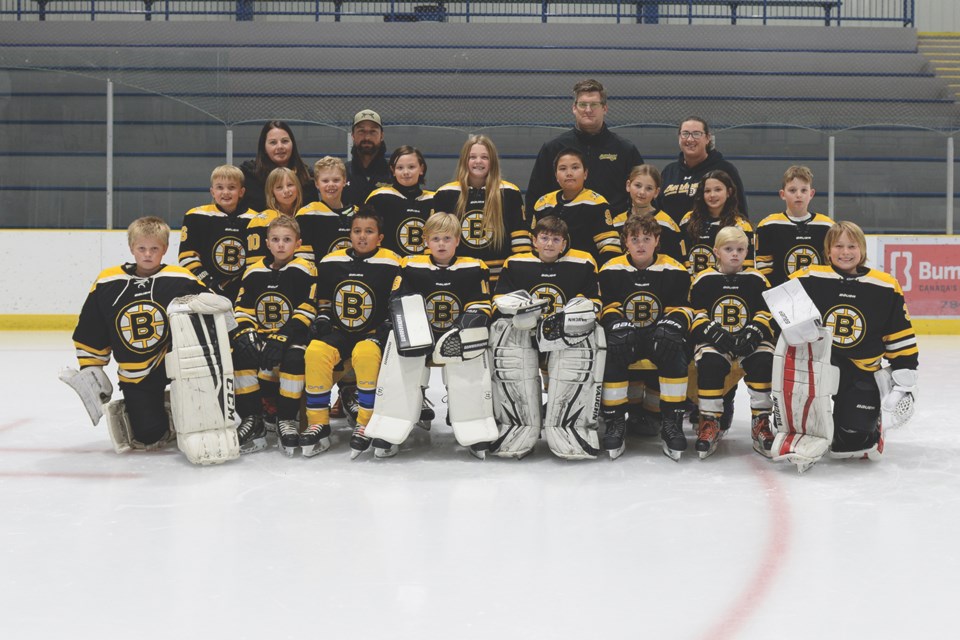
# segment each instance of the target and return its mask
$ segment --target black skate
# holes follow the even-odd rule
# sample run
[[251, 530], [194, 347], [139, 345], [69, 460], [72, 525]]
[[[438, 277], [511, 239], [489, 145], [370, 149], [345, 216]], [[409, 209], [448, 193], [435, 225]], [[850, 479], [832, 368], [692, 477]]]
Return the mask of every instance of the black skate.
[[396, 456], [399, 451], [399, 445], [391, 443], [385, 440], [377, 438], [378, 439], [373, 439], [372, 443], [374, 448], [374, 456], [377, 458], [388, 458]]
[[604, 416], [604, 420], [605, 430], [602, 439], [602, 448], [607, 451], [611, 459], [616, 459], [625, 451], [625, 440], [626, 420], [623, 412], [619, 411]]
[[687, 450], [687, 441], [683, 431], [684, 415], [682, 411], [665, 411], [661, 413], [661, 423], [660, 436], [662, 440], [663, 453], [675, 461], [679, 461], [683, 451]]
[[342, 401], [342, 405], [343, 413], [347, 420], [349, 425], [355, 428], [357, 425], [357, 419], [359, 411], [359, 404], [357, 396], [357, 387], [352, 385], [341, 389], [341, 396], [337, 399]]
[[425, 394], [424, 395], [422, 401], [420, 416], [417, 425], [426, 431], [430, 430], [432, 421], [435, 419], [436, 415], [431, 402], [427, 398]]
[[257, 415], [250, 415], [242, 419], [237, 431], [241, 454], [247, 454], [263, 450], [267, 447], [266, 432], [262, 419]]
[[327, 450], [330, 446], [330, 440], [331, 430], [328, 424], [311, 424], [299, 436], [299, 443], [304, 457], [313, 457]]
[[279, 443], [284, 453], [289, 457], [293, 457], [299, 445], [298, 424], [297, 420], [280, 420], [278, 426]]
[[350, 439], [351, 459], [355, 459], [369, 448], [372, 440], [364, 435], [365, 425], [356, 425], [354, 428], [353, 433]]
[[468, 447], [470, 454], [480, 460], [485, 460], [486, 454], [490, 449], [490, 442], [481, 442], [473, 444]]

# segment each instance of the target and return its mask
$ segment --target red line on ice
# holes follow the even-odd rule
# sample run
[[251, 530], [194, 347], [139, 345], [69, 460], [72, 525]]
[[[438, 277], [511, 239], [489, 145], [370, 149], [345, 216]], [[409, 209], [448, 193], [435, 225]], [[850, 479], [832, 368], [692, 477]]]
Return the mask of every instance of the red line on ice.
[[0, 477], [23, 478], [46, 478], [69, 479], [135, 479], [143, 477], [143, 474], [131, 472], [119, 472], [115, 473], [103, 472], [34, 472], [0, 471]]

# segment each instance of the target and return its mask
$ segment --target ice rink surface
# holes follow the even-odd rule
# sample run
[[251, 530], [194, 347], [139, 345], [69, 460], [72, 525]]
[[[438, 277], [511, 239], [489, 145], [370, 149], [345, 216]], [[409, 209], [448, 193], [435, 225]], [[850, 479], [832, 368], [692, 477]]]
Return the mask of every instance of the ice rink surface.
[[439, 407], [432, 431], [416, 430], [395, 459], [349, 458], [347, 426], [334, 427], [334, 448], [313, 459], [287, 458], [274, 448], [216, 467], [192, 467], [179, 452], [114, 454], [103, 425], [91, 427], [79, 401], [55, 376], [60, 366], [76, 366], [68, 332], [0, 334], [4, 399], [0, 421], [0, 591], [2, 636], [7, 639], [58, 638], [184, 638], [475, 639], [660, 638], [669, 639], [946, 638], [954, 636], [960, 519], [960, 434], [956, 425], [960, 337], [922, 336], [919, 412], [906, 429], [889, 433], [883, 461], [823, 461], [801, 477], [792, 465], [770, 463], [750, 449], [748, 400], [741, 384], [732, 431], [706, 462], [689, 453], [677, 464], [663, 455], [655, 438], [630, 437], [623, 458], [571, 463], [555, 459], [541, 440], [534, 455], [524, 460], [475, 460], [457, 445], [445, 421], [437, 372], [429, 395]]

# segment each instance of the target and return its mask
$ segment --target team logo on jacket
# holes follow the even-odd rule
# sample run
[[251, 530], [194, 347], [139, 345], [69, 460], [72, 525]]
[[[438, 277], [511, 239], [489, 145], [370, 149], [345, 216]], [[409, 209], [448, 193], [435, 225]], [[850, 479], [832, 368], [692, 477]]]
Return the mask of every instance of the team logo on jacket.
[[493, 231], [484, 228], [483, 212], [480, 210], [472, 210], [467, 213], [461, 222], [461, 235], [463, 240], [466, 245], [475, 249], [479, 249], [488, 246], [493, 236]]
[[639, 292], [628, 297], [624, 302], [623, 309], [626, 319], [632, 321], [635, 326], [642, 327], [646, 327], [652, 325], [659, 319], [661, 311], [661, 306], [659, 300], [654, 296], [646, 292]]
[[291, 315], [291, 306], [287, 298], [280, 294], [271, 292], [263, 295], [257, 300], [255, 309], [258, 322], [263, 328], [272, 331], [280, 329], [289, 319]]
[[712, 311], [712, 318], [722, 325], [727, 331], [734, 332], [738, 331], [745, 327], [748, 321], [748, 309], [744, 300], [737, 296], [727, 296], [718, 300], [715, 304]]
[[709, 246], [701, 244], [697, 244], [691, 250], [688, 258], [694, 274], [701, 272], [716, 265], [716, 258]]
[[833, 336], [833, 344], [840, 348], [851, 348], [860, 342], [866, 331], [866, 323], [864, 315], [857, 308], [847, 305], [837, 305], [829, 310], [824, 317], [824, 325], [832, 330]]
[[355, 281], [347, 281], [342, 284], [335, 294], [334, 306], [339, 319], [346, 328], [353, 330], [362, 327], [370, 318], [373, 311], [375, 299], [373, 293], [365, 284]]
[[805, 245], [799, 245], [790, 251], [785, 258], [784, 265], [785, 271], [787, 275], [794, 273], [812, 265], [816, 265], [821, 264], [818, 253], [812, 247]]
[[410, 254], [418, 254], [423, 253], [424, 249], [423, 227], [425, 222], [421, 219], [414, 216], [403, 221], [399, 226], [397, 230], [397, 240], [398, 246], [402, 247], [405, 253]]
[[238, 238], [228, 237], [220, 240], [213, 248], [213, 256], [215, 265], [222, 273], [231, 275], [240, 273], [245, 266], [246, 262], [245, 258], [246, 252], [243, 244]]
[[124, 342], [131, 351], [138, 353], [144, 353], [149, 351], [166, 338], [168, 331], [165, 313], [160, 306], [151, 301], [138, 301], [129, 304], [120, 311], [117, 316], [117, 329]]
[[445, 330], [451, 328], [455, 320], [459, 317], [461, 308], [459, 300], [453, 295], [448, 292], [440, 291], [431, 295], [426, 299], [425, 304], [426, 310], [432, 326], [439, 330]]
[[546, 283], [537, 286], [531, 291], [531, 295], [538, 298], [547, 300], [550, 304], [543, 312], [544, 316], [552, 314], [561, 310], [566, 302], [564, 292], [554, 285]]

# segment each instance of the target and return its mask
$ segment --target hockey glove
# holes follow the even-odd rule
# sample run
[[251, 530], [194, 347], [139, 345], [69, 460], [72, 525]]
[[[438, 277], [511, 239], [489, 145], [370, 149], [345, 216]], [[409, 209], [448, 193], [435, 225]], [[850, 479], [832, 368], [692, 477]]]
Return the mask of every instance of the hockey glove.
[[259, 366], [260, 370], [267, 371], [271, 371], [279, 365], [283, 357], [288, 337], [278, 332], [267, 336], [260, 355]]
[[883, 427], [895, 427], [904, 426], [914, 414], [915, 395], [917, 391], [918, 376], [916, 370], [906, 369], [893, 370], [889, 367], [885, 367], [874, 373], [880, 392]]
[[333, 321], [328, 315], [321, 313], [316, 316], [310, 328], [310, 334], [311, 338], [318, 339], [328, 335], [333, 331]]
[[621, 320], [615, 322], [605, 329], [608, 353], [614, 354], [629, 363], [636, 361], [639, 357], [640, 346], [639, 333], [631, 321]]
[[249, 328], [242, 331], [235, 336], [233, 346], [237, 368], [249, 366], [250, 367], [257, 366], [260, 360], [260, 354], [261, 344], [257, 333], [255, 329]]
[[726, 354], [730, 354], [733, 350], [735, 346], [735, 340], [732, 334], [724, 329], [717, 321], [713, 320], [708, 323], [703, 329], [703, 334], [706, 341], [711, 344], [720, 352]]
[[653, 335], [653, 341], [654, 355], [658, 364], [664, 362], [670, 362], [683, 354], [684, 346], [684, 328], [677, 322], [669, 318], [662, 318], [657, 325]]
[[749, 323], [736, 335], [735, 345], [732, 352], [735, 356], [740, 358], [748, 356], [755, 352], [762, 342], [764, 337], [762, 329], [754, 323]]

